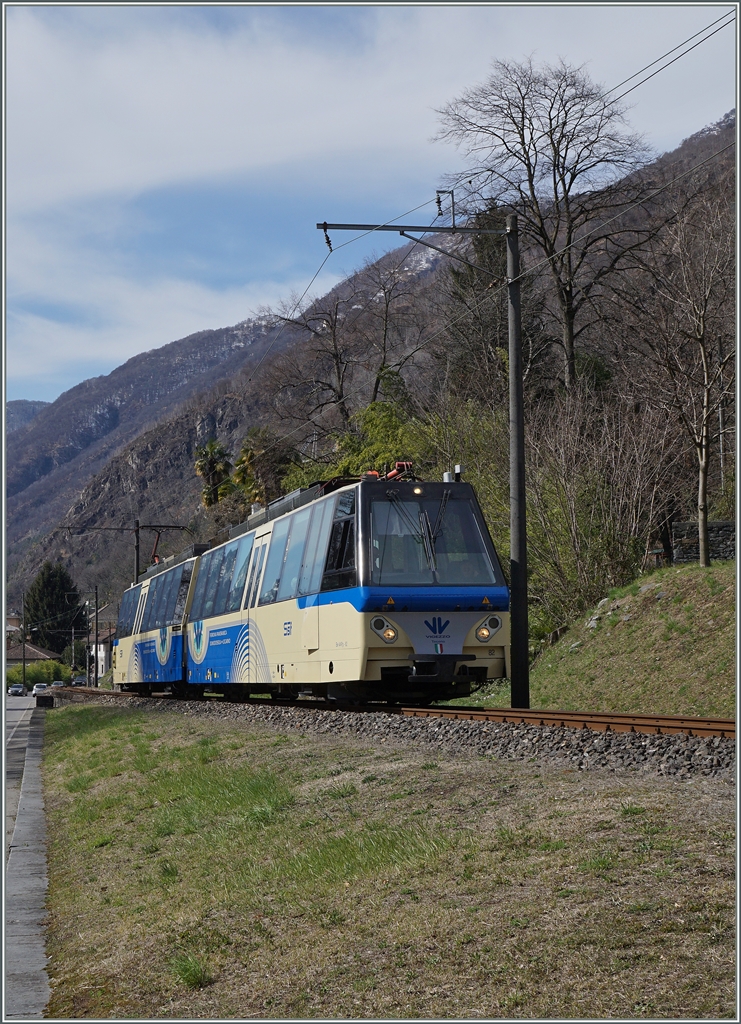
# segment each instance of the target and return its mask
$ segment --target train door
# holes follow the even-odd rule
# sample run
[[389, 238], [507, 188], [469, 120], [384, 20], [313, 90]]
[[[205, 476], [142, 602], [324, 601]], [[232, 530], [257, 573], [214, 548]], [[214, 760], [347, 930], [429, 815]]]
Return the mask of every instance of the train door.
[[134, 635], [138, 635], [140, 631], [144, 610], [149, 589], [149, 581], [146, 581], [141, 587], [139, 595], [139, 599], [132, 632]]
[[267, 656], [264, 643], [254, 616], [262, 573], [270, 538], [270, 533], [255, 539], [245, 596], [242, 620], [247, 626], [248, 645], [247, 674], [248, 685], [256, 683], [270, 683], [270, 677]]

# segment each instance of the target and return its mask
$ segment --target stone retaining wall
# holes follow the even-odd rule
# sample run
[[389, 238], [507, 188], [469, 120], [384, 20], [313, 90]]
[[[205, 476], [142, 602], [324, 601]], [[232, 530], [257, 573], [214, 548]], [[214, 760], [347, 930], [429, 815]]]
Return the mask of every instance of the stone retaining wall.
[[[699, 556], [698, 523], [694, 522], [676, 523], [672, 523], [672, 539], [673, 563], [698, 562]], [[735, 521], [716, 521], [708, 523], [708, 528], [711, 560], [728, 560], [735, 559]]]

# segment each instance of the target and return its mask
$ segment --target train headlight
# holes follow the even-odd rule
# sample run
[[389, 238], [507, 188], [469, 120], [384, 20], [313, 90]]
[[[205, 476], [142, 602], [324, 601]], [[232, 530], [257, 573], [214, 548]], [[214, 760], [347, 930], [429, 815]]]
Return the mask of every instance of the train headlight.
[[371, 618], [370, 625], [373, 630], [385, 643], [390, 644], [394, 643], [398, 637], [398, 629], [394, 626], [386, 619], [379, 616]]
[[497, 616], [491, 616], [475, 630], [476, 639], [482, 643], [487, 643], [496, 632], [500, 629], [502, 624], [501, 619]]

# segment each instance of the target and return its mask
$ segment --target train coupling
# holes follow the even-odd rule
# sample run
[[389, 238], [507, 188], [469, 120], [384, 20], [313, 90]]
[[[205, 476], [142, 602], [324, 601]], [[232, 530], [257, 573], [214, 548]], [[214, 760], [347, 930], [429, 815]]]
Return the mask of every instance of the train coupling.
[[409, 681], [421, 682], [452, 683], [455, 679], [456, 665], [461, 662], [476, 661], [476, 655], [452, 654], [437, 654], [433, 656], [415, 654], [407, 656], [413, 663], [409, 677]]

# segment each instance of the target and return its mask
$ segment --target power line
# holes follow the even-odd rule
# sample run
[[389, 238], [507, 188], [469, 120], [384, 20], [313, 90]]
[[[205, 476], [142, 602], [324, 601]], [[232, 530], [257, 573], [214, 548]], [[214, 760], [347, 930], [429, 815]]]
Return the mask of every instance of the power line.
[[652, 199], [688, 175], [735, 146], [734, 141], [677, 176], [648, 195], [637, 201], [607, 220], [603, 222], [532, 267], [520, 275], [520, 279], [534, 272], [547, 264], [599, 230]]
[[[247, 383], [251, 382], [260, 367], [294, 315], [314, 282], [332, 254], [347, 245], [372, 233], [372, 231], [367, 231], [333, 248], [325, 231], [325, 237], [330, 247], [330, 251], [325, 257], [301, 296], [294, 305], [289, 315], [289, 319], [285, 320], [278, 332], [255, 367], [251, 370], [250, 375], [247, 379]], [[435, 200], [428, 200], [411, 210], [394, 218], [384, 224], [392, 224], [396, 221], [428, 205]]]
[[662, 66], [621, 94], [609, 102], [616, 103], [620, 100], [668, 67], [706, 41], [724, 28], [733, 23], [736, 17], [732, 17], [731, 20], [720, 26], [712, 32]]
[[[634, 79], [656, 65], [676, 51], [690, 42], [698, 36], [704, 33], [717, 24], [730, 16], [732, 22], [735, 18], [735, 12], [727, 12], [719, 18], [685, 40], [663, 55], [619, 83], [606, 92], [605, 95], [608, 95]], [[704, 42], [704, 39], [699, 42]], [[720, 27], [726, 27], [725, 25]], [[621, 94], [626, 95], [627, 93]], [[643, 83], [638, 83], [639, 85]], [[731, 22], [726, 23], [730, 24]]]
[[[614, 104], [662, 71], [721, 30], [734, 22], [736, 13], [729, 11], [629, 77], [607, 91], [605, 95], [612, 93], [659, 63], [682, 47], [715, 26], [720, 22], [725, 22], [692, 46], [612, 100], [609, 102]], [[332, 246], [326, 228], [324, 234], [330, 251], [325, 257], [302, 294], [295, 304], [289, 315], [248, 377], [246, 383], [250, 383], [270, 352], [281, 336], [314, 282], [323, 269], [332, 253], [374, 232], [392, 225], [397, 221], [426, 206], [433, 201], [439, 202], [438, 198], [426, 202], [380, 225], [376, 225], [336, 247]]]

